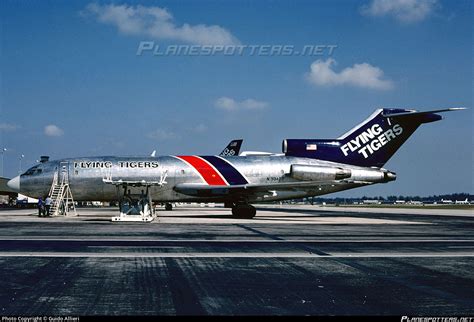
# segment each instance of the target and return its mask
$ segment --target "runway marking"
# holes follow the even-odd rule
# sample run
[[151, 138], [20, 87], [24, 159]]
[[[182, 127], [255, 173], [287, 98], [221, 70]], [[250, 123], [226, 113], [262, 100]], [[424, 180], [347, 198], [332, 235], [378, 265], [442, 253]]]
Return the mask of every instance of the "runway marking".
[[[283, 241], [284, 239], [274, 235], [267, 233], [261, 231], [250, 227], [248, 227], [242, 224], [235, 225], [244, 229], [255, 233], [258, 235], [266, 237], [270, 239], [271, 240], [279, 241]], [[298, 245], [297, 247], [312, 254], [315, 253], [322, 256], [327, 256], [328, 254], [319, 250], [314, 248], [310, 248], [303, 244], [302, 245]]]
[[89, 253], [79, 252], [75, 253], [59, 252], [0, 252], [0, 257], [53, 257], [76, 258], [135, 258], [139, 257], [148, 258], [325, 258], [329, 259], [338, 258], [423, 258], [427, 257], [446, 258], [469, 257], [474, 257], [474, 253], [453, 253], [449, 254], [441, 253], [423, 253], [419, 254], [409, 253], [384, 254], [380, 253], [354, 254], [336, 254], [320, 255], [312, 253], [263, 253], [259, 252], [251, 253], [242, 253], [238, 252], [234, 253], [202, 253], [198, 252], [174, 253]]
[[266, 233], [256, 229], [249, 227], [246, 226], [242, 224], [235, 224], [235, 226], [242, 228], [246, 230], [254, 233], [263, 237], [269, 238], [270, 240], [279, 241], [283, 241], [284, 239], [274, 235]]
[[41, 237], [30, 237], [32, 238], [14, 237], [0, 238], [0, 242], [5, 241], [56, 241], [60, 242], [77, 241], [100, 242], [143, 242], [190, 243], [413, 243], [424, 242], [428, 243], [432, 242], [467, 243], [471, 242], [474, 243], [474, 239], [363, 239], [365, 240], [357, 239], [293, 239], [245, 239], [247, 240], [239, 239], [168, 239], [132, 239], [108, 238], [104, 239], [82, 238], [64, 238], [58, 239], [57, 236], [48, 237], [43, 236]]

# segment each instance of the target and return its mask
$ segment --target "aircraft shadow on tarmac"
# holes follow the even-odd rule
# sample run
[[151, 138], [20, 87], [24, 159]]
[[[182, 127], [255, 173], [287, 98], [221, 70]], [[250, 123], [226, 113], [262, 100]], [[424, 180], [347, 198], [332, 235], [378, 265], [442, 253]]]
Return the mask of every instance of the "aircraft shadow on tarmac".
[[197, 218], [206, 219], [204, 218], [213, 219], [235, 219], [231, 214], [227, 215], [223, 214], [218, 215], [214, 214], [198, 215], [181, 214], [179, 215], [167, 215], [162, 213], [158, 213], [158, 218]]
[[[374, 219], [407, 220], [407, 214], [399, 213], [384, 213], [362, 212], [356, 212], [344, 211], [344, 209], [340, 209], [340, 212], [327, 211], [319, 209], [302, 209], [280, 208], [256, 208], [260, 212], [254, 219], [261, 221], [285, 221], [301, 219], [320, 218], [331, 218], [348, 217]], [[222, 219], [235, 220], [236, 218], [232, 216], [228, 208], [229, 213], [212, 213], [225, 210], [223, 208], [202, 208], [207, 213], [203, 214], [195, 213], [201, 209], [192, 209], [192, 213], [188, 213], [190, 209], [184, 208], [176, 208], [171, 212], [157, 209], [157, 218], [207, 219]], [[94, 209], [94, 211], [101, 212], [105, 212], [93, 218], [83, 218], [88, 216], [81, 216], [79, 207], [78, 212], [83, 222], [110, 222], [110, 209]], [[423, 215], [417, 215], [411, 214], [408, 219], [425, 222], [428, 221], [432, 222], [440, 219], [437, 216]], [[268, 213], [275, 213], [274, 217]]]
[[[295, 219], [326, 218], [351, 217], [377, 219], [406, 219], [404, 214], [389, 214], [345, 212], [346, 211], [336, 212], [330, 212], [322, 210], [298, 209], [290, 209], [286, 208], [282, 209], [276, 208], [257, 208], [258, 211], [263, 212], [275, 212], [275, 216], [272, 216], [267, 213], [263, 216], [258, 214], [254, 219], [266, 221], [286, 221]], [[231, 215], [229, 210], [229, 214], [218, 214], [208, 213], [211, 211], [222, 211], [224, 208], [212, 208], [214, 209], [205, 208], [207, 214], [197, 214], [195, 213], [189, 214], [186, 209], [177, 208], [170, 212], [162, 210], [157, 210], [157, 217], [160, 218], [205, 219], [224, 219], [233, 220], [237, 219]], [[109, 216], [101, 215], [105, 218], [94, 218], [84, 219], [84, 221], [93, 222], [106, 222], [110, 221]], [[286, 215], [276, 214], [278, 213], [283, 213]]]
[[85, 219], [82, 221], [89, 222], [105, 222], [110, 223], [111, 221], [111, 219], [109, 218], [95, 218], [93, 219]]
[[[289, 209], [287, 208], [283, 209], [273, 208], [275, 209], [265, 208], [257, 208], [258, 211], [263, 212], [268, 212], [283, 213], [286, 215], [276, 214], [273, 216], [266, 214], [263, 216], [258, 214], [254, 219], [260, 220], [277, 221], [285, 221], [297, 219], [320, 218], [325, 218], [352, 217], [378, 219], [393, 219], [403, 215], [389, 214], [365, 213], [343, 212], [329, 212], [322, 210], [313, 210]], [[175, 209], [172, 214], [168, 212], [158, 212], [158, 217], [163, 218], [188, 218], [190, 219], [194, 218], [203, 219], [225, 219], [234, 220], [237, 219], [230, 214], [215, 214], [209, 213], [200, 215], [196, 214], [189, 214], [185, 213], [181, 214], [175, 214], [185, 209]], [[223, 209], [214, 209], [218, 211]], [[208, 211], [211, 209], [205, 209]]]

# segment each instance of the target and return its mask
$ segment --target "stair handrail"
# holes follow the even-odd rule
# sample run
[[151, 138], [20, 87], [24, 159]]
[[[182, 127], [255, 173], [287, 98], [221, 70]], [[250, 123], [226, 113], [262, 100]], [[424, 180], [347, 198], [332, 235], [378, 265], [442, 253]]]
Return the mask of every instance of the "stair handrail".
[[52, 196], [53, 188], [54, 190], [55, 185], [57, 185], [58, 177], [58, 171], [55, 171], [53, 178], [52, 184], [50, 188], [49, 194], [47, 195]]

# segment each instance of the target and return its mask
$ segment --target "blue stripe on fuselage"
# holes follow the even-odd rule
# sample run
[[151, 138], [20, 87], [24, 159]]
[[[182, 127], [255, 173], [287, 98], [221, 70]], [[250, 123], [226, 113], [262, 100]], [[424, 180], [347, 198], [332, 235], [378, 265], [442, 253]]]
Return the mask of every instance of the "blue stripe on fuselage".
[[204, 159], [213, 165], [217, 169], [230, 185], [234, 185], [247, 184], [248, 182], [237, 169], [236, 169], [231, 165], [225, 161], [215, 156], [199, 156]]

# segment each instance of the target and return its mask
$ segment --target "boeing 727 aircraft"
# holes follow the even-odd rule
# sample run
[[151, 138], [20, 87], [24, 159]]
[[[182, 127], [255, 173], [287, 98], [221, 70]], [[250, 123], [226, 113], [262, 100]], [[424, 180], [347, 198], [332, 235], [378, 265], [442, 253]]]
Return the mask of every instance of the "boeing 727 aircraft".
[[127, 221], [131, 220], [150, 221], [154, 219], [153, 202], [165, 203], [178, 202], [222, 202], [231, 207], [233, 216], [240, 218], [254, 218], [257, 210], [250, 204], [262, 201], [275, 201], [316, 196], [378, 183], [385, 183], [396, 179], [395, 173], [382, 167], [421, 124], [438, 121], [443, 118], [436, 113], [463, 109], [453, 108], [421, 112], [415, 110], [379, 108], [367, 119], [337, 139], [283, 139], [282, 154], [270, 154], [239, 156], [226, 154], [218, 156], [183, 155], [152, 157], [118, 157], [110, 156], [74, 158], [42, 162], [9, 181], [8, 186], [24, 194], [34, 197], [50, 195], [58, 209], [66, 210], [72, 201], [120, 201], [120, 216], [112, 218], [117, 221]]

